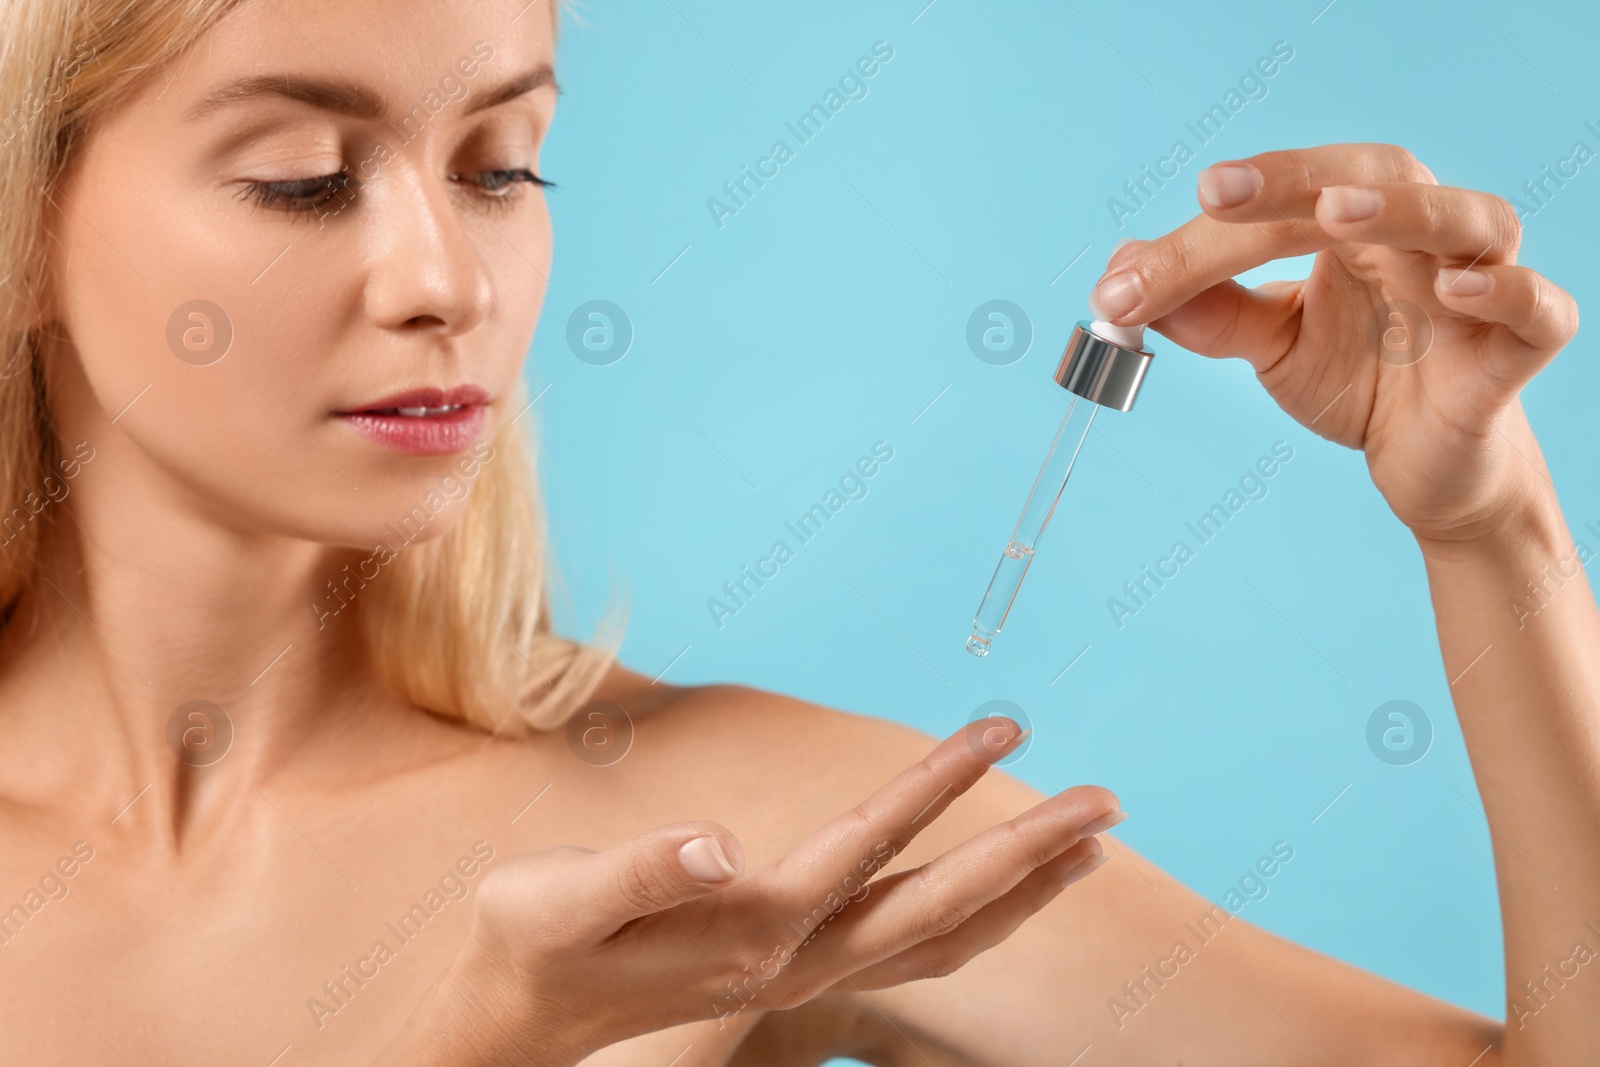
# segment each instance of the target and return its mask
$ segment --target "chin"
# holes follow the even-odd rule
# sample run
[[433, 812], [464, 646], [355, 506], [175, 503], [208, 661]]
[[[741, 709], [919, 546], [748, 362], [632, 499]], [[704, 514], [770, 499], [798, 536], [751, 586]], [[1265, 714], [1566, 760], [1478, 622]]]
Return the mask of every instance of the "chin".
[[383, 495], [386, 504], [368, 510], [364, 507], [363, 526], [373, 539], [369, 544], [383, 544], [395, 552], [408, 545], [430, 541], [444, 535], [460, 520], [469, 497], [483, 473], [496, 460], [496, 451], [490, 441], [478, 441], [463, 451], [445, 455], [430, 456], [425, 464], [428, 473], [421, 477], [407, 477]]

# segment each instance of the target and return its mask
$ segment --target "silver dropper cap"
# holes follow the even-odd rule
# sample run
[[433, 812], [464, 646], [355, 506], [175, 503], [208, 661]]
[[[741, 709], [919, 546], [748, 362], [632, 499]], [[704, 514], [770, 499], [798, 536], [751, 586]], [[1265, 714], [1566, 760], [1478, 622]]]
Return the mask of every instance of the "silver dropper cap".
[[1134, 349], [1118, 344], [1094, 333], [1090, 320], [1081, 320], [1075, 325], [1053, 378], [1058, 385], [1099, 405], [1126, 412], [1131, 409], [1154, 353], [1146, 349]]

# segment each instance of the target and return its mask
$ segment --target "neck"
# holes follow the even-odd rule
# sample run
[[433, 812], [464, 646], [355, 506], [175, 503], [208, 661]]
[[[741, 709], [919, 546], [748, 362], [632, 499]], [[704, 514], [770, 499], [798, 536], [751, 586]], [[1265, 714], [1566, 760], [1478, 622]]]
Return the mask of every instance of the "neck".
[[288, 537], [245, 534], [197, 510], [115, 446], [100, 448], [70, 483], [67, 495], [30, 520], [45, 523], [36, 577], [0, 633], [0, 723], [8, 782], [27, 793], [105, 808], [104, 818], [135, 823], [177, 843], [207, 823], [215, 827], [237, 799], [353, 725], [356, 717], [329, 711], [389, 703], [366, 669], [353, 610], [327, 616], [328, 582], [361, 553]]

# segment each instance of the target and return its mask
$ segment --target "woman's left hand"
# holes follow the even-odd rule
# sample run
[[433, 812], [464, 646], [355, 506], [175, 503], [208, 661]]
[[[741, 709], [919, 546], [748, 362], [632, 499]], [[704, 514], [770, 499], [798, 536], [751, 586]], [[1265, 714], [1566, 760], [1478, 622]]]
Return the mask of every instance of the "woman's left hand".
[[[1143, 323], [1202, 356], [1246, 358], [1269, 393], [1291, 416], [1326, 438], [1365, 451], [1372, 479], [1398, 517], [1423, 541], [1462, 541], [1498, 529], [1548, 476], [1516, 396], [1523, 385], [1569, 341], [1578, 327], [1578, 310], [1570, 295], [1534, 271], [1514, 265], [1522, 228], [1513, 207], [1499, 196], [1442, 186], [1407, 150], [1383, 144], [1347, 144], [1268, 153], [1212, 166], [1198, 176], [1203, 214], [1157, 240], [1131, 242], [1116, 250], [1092, 297], [1102, 317], [1119, 324]], [[1314, 253], [1310, 277], [1245, 288], [1231, 277], [1268, 261]]]

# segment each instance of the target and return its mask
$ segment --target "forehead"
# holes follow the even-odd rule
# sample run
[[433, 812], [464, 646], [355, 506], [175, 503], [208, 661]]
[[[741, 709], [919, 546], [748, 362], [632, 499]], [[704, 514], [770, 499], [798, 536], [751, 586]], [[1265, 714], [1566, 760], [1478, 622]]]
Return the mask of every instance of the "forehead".
[[441, 79], [461, 78], [466, 70], [491, 72], [489, 77], [474, 77], [472, 91], [552, 63], [554, 44], [550, 6], [555, 0], [413, 0], [342, 0], [333, 4], [304, 0], [245, 0], [212, 26], [161, 80], [160, 96], [188, 111], [250, 81], [282, 74], [342, 84], [347, 91], [346, 108], [356, 114], [373, 101], [402, 113], [429, 92], [438, 90]]

